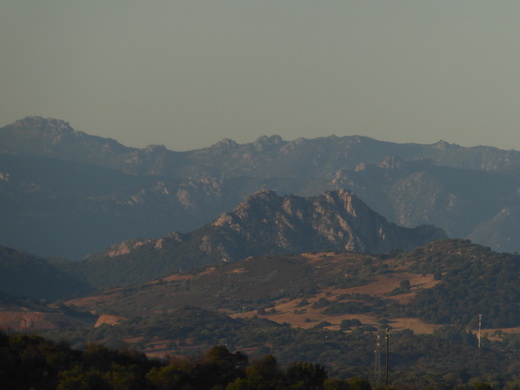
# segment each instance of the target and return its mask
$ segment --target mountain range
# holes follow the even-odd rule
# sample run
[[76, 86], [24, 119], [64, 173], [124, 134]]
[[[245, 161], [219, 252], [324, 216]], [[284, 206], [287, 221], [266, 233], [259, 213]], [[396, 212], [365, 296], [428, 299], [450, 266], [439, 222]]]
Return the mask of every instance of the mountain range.
[[93, 342], [129, 350], [136, 348], [152, 356], [193, 356], [216, 344], [247, 351], [254, 359], [271, 352], [288, 365], [293, 359], [323, 363], [340, 375], [375, 375], [374, 383], [381, 383], [374, 368], [374, 340], [384, 330], [392, 329], [392, 383], [431, 385], [433, 377], [447, 389], [463, 383], [488, 382], [503, 386], [516, 380], [520, 322], [519, 255], [511, 253], [519, 248], [520, 152], [484, 147], [466, 148], [441, 141], [433, 145], [397, 144], [356, 136], [285, 141], [278, 136], [264, 137], [244, 146], [227, 139], [208, 148], [180, 153], [155, 145], [142, 149], [125, 147], [114, 140], [88, 135], [60, 120], [28, 117], [0, 129], [0, 329], [37, 331], [55, 340], [65, 340], [81, 348]]
[[329, 191], [346, 189], [353, 192], [372, 209], [392, 222], [405, 227], [432, 224], [442, 228], [449, 237], [465, 237], [499, 251], [518, 251], [520, 247], [520, 152], [483, 146], [467, 148], [441, 141], [431, 145], [389, 143], [359, 136], [318, 138], [287, 141], [278, 136], [264, 136], [252, 143], [240, 145], [231, 140], [224, 140], [208, 148], [184, 152], [170, 151], [163, 146], [151, 145], [143, 149], [129, 148], [112, 139], [93, 136], [75, 130], [63, 120], [28, 117], [0, 129], [0, 212], [3, 218], [0, 224], [0, 244], [48, 257], [82, 258], [125, 240], [166, 236], [171, 232], [187, 233], [211, 222], [257, 191], [269, 189], [280, 195], [315, 196]]

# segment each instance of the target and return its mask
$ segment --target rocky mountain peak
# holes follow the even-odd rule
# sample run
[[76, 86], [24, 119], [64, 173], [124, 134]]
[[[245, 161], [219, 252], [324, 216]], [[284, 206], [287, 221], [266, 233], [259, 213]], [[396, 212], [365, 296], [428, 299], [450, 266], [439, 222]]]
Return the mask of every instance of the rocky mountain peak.
[[158, 154], [167, 152], [168, 150], [165, 145], [149, 144], [145, 149], [145, 153], [152, 154]]
[[214, 147], [224, 149], [226, 149], [238, 146], [238, 143], [233, 140], [228, 138], [224, 138], [224, 139], [218, 142], [214, 145]]
[[439, 140], [438, 142], [432, 145], [433, 148], [438, 149], [444, 151], [446, 151], [450, 149], [456, 149], [460, 148], [460, 146], [455, 144], [451, 144], [443, 140]]
[[416, 237], [418, 230], [402, 228], [391, 223], [368, 207], [364, 202], [351, 191], [341, 190], [327, 192], [315, 197], [304, 198], [296, 196], [278, 196], [274, 191], [266, 190], [257, 192], [238, 205], [233, 211], [222, 215], [211, 224], [216, 227], [229, 229], [245, 237], [269, 237], [268, 241], [270, 248], [276, 247], [301, 251], [320, 249], [364, 251], [374, 251], [379, 252], [399, 248], [404, 249], [413, 247], [429, 235], [429, 240], [444, 238], [445, 234], [440, 229], [432, 228], [423, 238]]
[[58, 131], [68, 133], [73, 133], [76, 131], [70, 126], [69, 122], [63, 120], [51, 118], [44, 118], [40, 116], [28, 116], [24, 118], [13, 123], [13, 127], [23, 129], [30, 129], [40, 131]]
[[266, 207], [270, 208], [279, 206], [281, 199], [273, 190], [265, 189], [258, 191], [249, 196], [235, 208], [234, 212], [240, 213], [246, 210], [257, 210], [262, 209]]
[[223, 214], [213, 222], [214, 226], [227, 226], [239, 231], [240, 227], [237, 224], [238, 221], [250, 221], [250, 223], [254, 223], [254, 219], [259, 218], [264, 219], [272, 215], [280, 206], [282, 198], [277, 195], [275, 191], [265, 189], [256, 192], [248, 197], [236, 207], [232, 212]]
[[0, 129], [0, 144], [23, 153], [54, 156], [56, 152], [69, 148], [77, 149], [77, 145], [85, 142], [89, 137], [94, 138], [82, 132], [74, 130], [68, 122], [62, 120], [37, 116], [29, 116], [13, 123]]
[[254, 202], [270, 202], [274, 200], [279, 198], [279, 197], [274, 190], [267, 189], [263, 189], [258, 191], [247, 197], [245, 201], [240, 204], [246, 204]]
[[74, 130], [68, 122], [59, 119], [45, 118], [38, 116], [29, 116], [4, 127], [0, 129], [0, 145], [18, 153], [49, 157], [80, 162], [92, 163], [96, 165], [102, 165], [122, 153], [126, 153], [130, 150], [111, 138], [106, 138], [90, 135], [81, 131]]
[[273, 135], [271, 136], [262, 136], [257, 139], [253, 144], [255, 148], [259, 151], [263, 151], [269, 148], [275, 147], [276, 146], [280, 146], [284, 144], [284, 141], [281, 136], [277, 135]]

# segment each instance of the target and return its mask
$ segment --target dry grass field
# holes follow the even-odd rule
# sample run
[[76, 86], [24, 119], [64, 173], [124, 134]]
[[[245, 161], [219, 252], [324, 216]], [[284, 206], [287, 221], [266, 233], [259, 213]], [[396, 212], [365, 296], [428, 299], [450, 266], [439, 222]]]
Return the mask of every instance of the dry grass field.
[[[258, 314], [257, 310], [244, 313], [233, 314], [232, 317], [240, 317], [244, 318], [256, 316], [264, 318], [280, 323], [288, 323], [295, 327], [310, 328], [325, 320], [332, 324], [326, 328], [338, 330], [342, 320], [357, 319], [366, 325], [380, 326], [380, 320], [375, 316], [367, 314], [324, 315], [321, 308], [311, 309], [312, 304], [323, 298], [332, 300], [343, 294], [364, 294], [387, 299], [393, 299], [403, 304], [411, 300], [419, 289], [433, 287], [439, 282], [433, 279], [432, 275], [421, 275], [405, 273], [377, 275], [372, 282], [362, 286], [344, 289], [327, 288], [308, 300], [309, 304], [305, 309], [304, 313], [300, 314], [298, 304], [301, 300], [278, 300], [274, 306], [276, 313], [272, 314]], [[390, 323], [392, 328], [398, 330], [409, 329], [418, 334], [430, 334], [440, 325], [429, 324], [416, 318], [391, 318]], [[398, 287], [403, 280], [409, 280], [411, 285], [410, 293], [393, 296], [387, 295]]]

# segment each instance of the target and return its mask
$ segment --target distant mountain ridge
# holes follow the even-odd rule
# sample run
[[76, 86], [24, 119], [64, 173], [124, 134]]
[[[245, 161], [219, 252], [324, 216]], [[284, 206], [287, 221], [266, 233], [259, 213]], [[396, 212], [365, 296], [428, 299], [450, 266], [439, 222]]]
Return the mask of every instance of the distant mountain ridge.
[[0, 295], [1, 293], [26, 297], [37, 300], [42, 298], [51, 301], [65, 298], [69, 298], [76, 294], [85, 294], [93, 290], [89, 285], [82, 280], [71, 276], [63, 272], [43, 259], [5, 247], [0, 246]]
[[232, 211], [222, 215], [210, 224], [187, 234], [172, 233], [159, 239], [133, 240], [115, 245], [80, 262], [64, 264], [65, 268], [85, 277], [94, 287], [109, 287], [124, 284], [141, 282], [191, 268], [237, 260], [252, 256], [322, 251], [384, 252], [399, 249], [406, 250], [447, 237], [441, 229], [430, 226], [422, 226], [415, 228], [403, 228], [389, 222], [371, 209], [352, 193], [344, 190], [329, 192], [315, 197], [279, 196], [272, 191], [264, 190], [251, 195]]
[[129, 148], [112, 139], [92, 136], [74, 129], [63, 120], [28, 117], [0, 129], [0, 214], [4, 217], [0, 227], [0, 244], [21, 249], [44, 256], [64, 256], [78, 259], [121, 241], [141, 237], [156, 237], [165, 235], [170, 231], [188, 232], [209, 222], [254, 192], [267, 188], [282, 194], [314, 196], [327, 191], [345, 188], [354, 192], [374, 210], [391, 221], [407, 227], [428, 224], [439, 226], [451, 237], [469, 238], [500, 251], [520, 251], [520, 151], [507, 151], [485, 146], [467, 148], [441, 141], [431, 145], [390, 143], [359, 136], [338, 137], [334, 136], [286, 141], [278, 136], [262, 136], [254, 142], [242, 145], [227, 139], [207, 148], [184, 152], [170, 151], [163, 146], [151, 145], [143, 149]]
[[113, 139], [94, 136], [73, 129], [68, 122], [56, 119], [31, 116], [6, 126], [0, 130], [0, 144], [18, 153], [35, 155], [81, 162], [91, 163], [112, 158], [133, 149], [123, 146]]
[[[56, 119], [31, 116], [0, 128], [0, 145], [16, 152], [100, 165], [133, 174], [148, 174], [177, 177], [210, 175], [216, 177], [253, 175], [283, 176], [305, 167], [305, 175], [332, 177], [339, 168], [354, 169], [360, 162], [377, 163], [390, 155], [397, 155], [406, 160], [430, 159], [439, 165], [457, 168], [484, 170], [500, 170], [520, 167], [520, 152], [513, 150], [506, 151], [491, 147], [463, 147], [442, 141], [429, 145], [408, 143], [403, 144], [381, 141], [361, 136], [331, 136], [311, 139], [299, 138], [293, 141], [286, 141], [277, 135], [260, 137], [252, 143], [241, 145], [232, 140], [225, 139], [207, 148], [184, 152], [171, 151], [161, 145], [150, 145], [143, 149], [125, 147], [113, 139], [89, 135], [73, 129], [68, 122]], [[279, 166], [282, 161], [284, 169], [272, 170], [273, 166]], [[328, 168], [325, 172], [319, 169], [324, 166]]]

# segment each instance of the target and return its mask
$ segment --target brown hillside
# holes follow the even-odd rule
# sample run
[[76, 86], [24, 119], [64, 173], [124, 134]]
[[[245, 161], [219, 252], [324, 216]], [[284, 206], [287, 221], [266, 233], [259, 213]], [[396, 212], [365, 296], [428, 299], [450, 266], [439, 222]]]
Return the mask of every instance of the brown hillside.
[[[401, 271], [392, 258], [382, 256], [347, 252], [343, 253], [325, 252], [286, 256], [251, 257], [243, 261], [205, 269], [198, 273], [188, 274], [176, 274], [135, 287], [116, 288], [90, 296], [70, 301], [66, 304], [98, 313], [103, 318], [103, 313], [116, 313], [116, 319], [167, 311], [185, 305], [189, 305], [222, 311], [233, 317], [263, 317], [279, 323], [288, 323], [295, 327], [310, 328], [323, 321], [331, 322], [330, 329], [338, 329], [342, 320], [356, 318], [364, 324], [379, 327], [381, 318], [369, 312], [363, 313], [324, 314], [322, 307], [315, 307], [322, 298], [332, 302], [363, 302], [358, 298], [351, 298], [360, 294], [366, 297], [373, 297], [388, 301], [396, 301], [402, 304], [409, 302], [421, 289], [434, 287], [439, 282], [433, 279], [433, 275], [420, 275]], [[424, 323], [417, 319], [390, 319], [392, 327], [399, 329], [408, 328], [418, 333], [430, 333], [436, 327]], [[390, 295], [405, 280], [409, 280], [411, 288], [407, 294]], [[304, 297], [308, 303], [304, 308], [300, 303]]]

